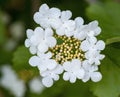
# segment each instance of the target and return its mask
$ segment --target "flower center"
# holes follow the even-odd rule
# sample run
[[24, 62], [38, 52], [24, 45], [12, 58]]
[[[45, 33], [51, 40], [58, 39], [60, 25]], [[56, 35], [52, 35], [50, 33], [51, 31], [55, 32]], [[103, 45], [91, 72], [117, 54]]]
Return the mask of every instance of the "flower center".
[[76, 39], [73, 37], [59, 36], [55, 34], [54, 37], [55, 37], [57, 41], [57, 45], [54, 47], [49, 49], [50, 52], [52, 52], [52, 59], [55, 59], [57, 63], [62, 64], [67, 61], [71, 61], [73, 59], [77, 59], [81, 60], [81, 61], [85, 59], [84, 53], [80, 48], [81, 41], [77, 39]]

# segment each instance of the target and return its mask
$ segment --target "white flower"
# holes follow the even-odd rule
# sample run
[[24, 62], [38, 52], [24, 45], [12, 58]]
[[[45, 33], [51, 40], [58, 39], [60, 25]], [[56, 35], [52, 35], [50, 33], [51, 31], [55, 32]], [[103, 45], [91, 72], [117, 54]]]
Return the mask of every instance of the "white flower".
[[68, 20], [70, 19], [72, 15], [71, 11], [62, 11], [61, 18], [62, 24], [57, 30], [56, 28], [56, 33], [59, 35], [65, 35], [69, 37], [73, 35], [75, 27], [75, 21], [72, 20]]
[[82, 28], [75, 36], [77, 36], [78, 39], [83, 40], [88, 37], [93, 37], [99, 35], [101, 31], [101, 29], [98, 25], [98, 22], [96, 21], [92, 21], [94, 22], [90, 22], [88, 25], [84, 25]]
[[44, 89], [45, 88], [42, 83], [39, 77], [36, 77], [31, 80], [30, 81], [29, 85], [31, 92], [37, 93], [40, 94]]
[[4, 66], [0, 68], [2, 73], [2, 76], [0, 82], [1, 86], [2, 86], [12, 92], [13, 95], [14, 93], [15, 97], [23, 97], [26, 89], [25, 84], [22, 80], [18, 79], [17, 75], [16, 74], [11, 68], [12, 67], [5, 65], [7, 66]]
[[34, 21], [39, 24], [44, 28], [53, 27], [51, 28], [57, 29], [59, 26], [60, 28], [61, 22], [59, 18], [61, 14], [61, 11], [57, 8], [49, 8], [47, 4], [42, 4], [39, 10], [39, 12], [36, 12], [34, 15]]
[[52, 55], [49, 51], [47, 54], [41, 53], [37, 56], [32, 56], [29, 60], [29, 64], [32, 66], [37, 66], [39, 68], [40, 72], [46, 71], [47, 69], [50, 70], [54, 69], [57, 65], [56, 61], [52, 59], [50, 59]]
[[88, 51], [92, 52], [93, 51], [97, 51], [104, 50], [105, 46], [104, 40], [103, 42], [102, 40], [96, 41], [98, 40], [94, 37], [92, 37], [92, 38], [84, 40], [85, 41], [82, 41], [80, 48], [84, 51]]
[[84, 26], [83, 23], [84, 25], [84, 21], [82, 17], [78, 17], [76, 18], [75, 19], [75, 26], [74, 37], [80, 40], [82, 40], [79, 38], [81, 38], [80, 34], [79, 34]]
[[70, 80], [71, 83], [74, 83], [78, 77], [78, 79], [82, 79], [84, 75], [84, 70], [81, 66], [81, 64], [80, 60], [76, 59], [74, 59], [70, 62], [65, 62], [63, 65], [63, 69], [64, 67], [65, 72], [63, 76], [63, 79], [67, 81], [68, 80]]
[[40, 27], [38, 27], [33, 31], [29, 29], [27, 31], [27, 36], [29, 38], [25, 40], [25, 45], [26, 47], [30, 47], [30, 52], [33, 54], [37, 53], [39, 49], [39, 52], [46, 52], [48, 49], [48, 47], [54, 47], [56, 44], [56, 40], [53, 36], [52, 37], [53, 33], [52, 29], [49, 28], [45, 29], [45, 31]]
[[27, 32], [27, 38], [29, 38], [25, 40], [25, 46], [27, 47], [31, 47], [29, 49], [32, 54], [34, 54], [38, 51], [37, 50], [36, 46], [33, 45], [30, 40], [32, 36], [34, 33], [34, 31], [30, 29], [28, 29]]
[[61, 65], [57, 65], [56, 68], [55, 68], [51, 70], [47, 70], [43, 72], [40, 73], [43, 78], [42, 79], [42, 83], [47, 87], [51, 87], [53, 85], [54, 79], [55, 81], [59, 80], [59, 73], [60, 75], [63, 71], [63, 69]]
[[85, 53], [85, 57], [88, 61], [90, 64], [100, 65], [100, 60], [101, 60], [106, 56], [102, 54], [100, 54], [100, 51], [89, 51]]
[[101, 73], [96, 70], [98, 70], [98, 66], [92, 65], [87, 62], [89, 61], [84, 61], [82, 65], [85, 71], [85, 75], [82, 79], [83, 82], [87, 82], [91, 77], [91, 79], [93, 82], [97, 82], [101, 80], [102, 78], [102, 77]]
[[98, 40], [94, 37], [92, 38], [91, 38], [84, 40], [81, 44], [80, 48], [87, 53], [85, 53], [85, 58], [87, 59], [90, 64], [100, 65], [100, 60], [102, 60], [105, 56], [101, 54], [100, 55], [100, 51], [104, 49], [105, 48], [105, 44], [102, 40], [96, 41]]

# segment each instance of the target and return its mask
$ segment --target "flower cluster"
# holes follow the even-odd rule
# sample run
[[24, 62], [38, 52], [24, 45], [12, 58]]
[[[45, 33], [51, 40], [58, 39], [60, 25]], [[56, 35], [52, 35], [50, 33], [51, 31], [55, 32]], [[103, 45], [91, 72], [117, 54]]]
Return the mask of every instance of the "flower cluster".
[[88, 81], [90, 78], [93, 82], [97, 82], [101, 80], [102, 76], [100, 72], [98, 71], [98, 67], [100, 64], [100, 60], [102, 60], [105, 56], [99, 53], [105, 48], [105, 43], [101, 40], [97, 40], [96, 36], [100, 34], [101, 30], [101, 29], [98, 25], [97, 21], [90, 22], [89, 24], [84, 24], [84, 20], [80, 17], [78, 17], [73, 20], [71, 19], [72, 15], [71, 11], [68, 10], [64, 11], [59, 10], [61, 9], [55, 8], [49, 8], [47, 4], [42, 4], [39, 10], [39, 11], [34, 14], [34, 21], [41, 26], [35, 28], [35, 30], [28, 29], [27, 32], [27, 38], [25, 41], [25, 46], [29, 48], [30, 52], [34, 55], [29, 59], [29, 64], [32, 66], [37, 66], [40, 71], [40, 75], [42, 76], [42, 83], [47, 87], [51, 87], [55, 81], [59, 80], [59, 74], [63, 73], [63, 78], [65, 81], [69, 81], [72, 83], [76, 82], [76, 79], [80, 79], [84, 82]]

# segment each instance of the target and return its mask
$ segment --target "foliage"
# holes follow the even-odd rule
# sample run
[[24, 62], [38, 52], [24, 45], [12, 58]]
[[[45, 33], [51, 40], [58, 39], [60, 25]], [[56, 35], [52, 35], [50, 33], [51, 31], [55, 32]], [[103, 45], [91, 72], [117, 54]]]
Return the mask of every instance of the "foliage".
[[106, 57], [103, 61], [100, 68], [103, 75], [103, 80], [98, 83], [94, 84], [93, 82], [90, 86], [91, 91], [93, 91], [94, 95], [98, 96], [99, 97], [118, 97], [120, 94], [120, 86], [119, 88], [120, 82], [120, 78], [119, 74], [120, 70], [120, 51], [120, 25], [119, 27], [120, 21], [120, 17], [119, 19], [120, 13], [120, 4], [118, 3], [111, 2], [107, 2], [107, 3], [92, 4], [91, 6], [87, 8], [87, 14], [90, 19], [94, 19], [98, 20], [102, 29], [102, 32], [99, 38], [101, 39], [105, 39], [103, 40], [106, 41], [106, 49], [104, 51], [104, 55], [105, 53]]

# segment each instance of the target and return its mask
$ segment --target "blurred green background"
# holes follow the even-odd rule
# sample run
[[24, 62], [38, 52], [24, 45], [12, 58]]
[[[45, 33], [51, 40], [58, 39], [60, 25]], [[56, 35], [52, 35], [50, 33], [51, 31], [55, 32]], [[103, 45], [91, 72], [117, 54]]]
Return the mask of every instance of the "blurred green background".
[[[6, 64], [9, 64], [16, 73], [20, 79], [22, 79], [25, 83], [26, 88], [27, 88], [25, 93], [23, 97], [120, 97], [120, 0], [0, 0], [0, 68]], [[98, 83], [94, 83], [90, 81], [86, 83], [81, 82], [83, 81], [78, 81], [74, 84], [71, 84], [68, 82], [63, 81], [62, 78], [57, 82], [50, 88], [44, 88], [41, 93], [34, 93], [30, 90], [29, 85], [29, 81], [35, 77], [35, 76], [39, 76], [39, 71], [35, 68], [29, 66], [28, 61], [31, 55], [30, 54], [28, 50], [24, 46], [24, 41], [26, 37], [26, 29], [31, 28], [29, 29], [33, 29], [38, 25], [33, 21], [33, 17], [34, 13], [38, 10], [41, 4], [44, 4], [42, 3], [46, 3], [51, 7], [56, 7], [62, 10], [71, 10], [73, 15], [72, 18], [73, 20], [75, 17], [82, 16], [85, 21], [85, 23], [88, 23], [93, 20], [98, 20], [99, 24], [102, 29], [102, 33], [98, 36], [98, 39], [100, 39], [104, 40], [106, 44], [106, 48], [102, 53], [106, 55], [106, 57], [102, 62], [100, 67], [100, 71], [101, 71], [103, 75], [103, 79], [99, 82]], [[9, 90], [0, 85], [0, 97], [15, 97]], [[2, 73], [0, 73], [0, 79], [2, 79]]]

